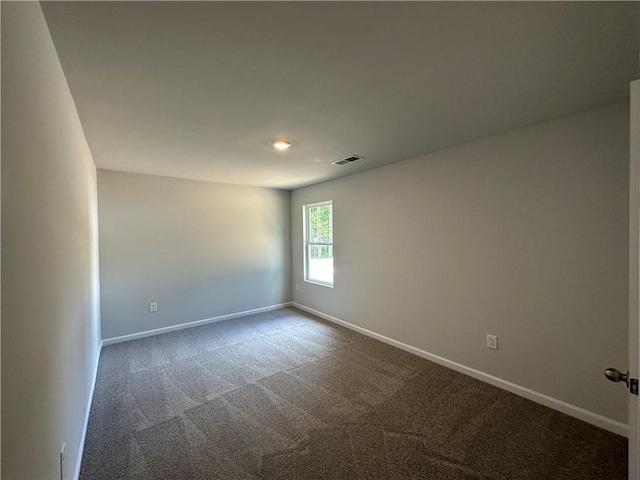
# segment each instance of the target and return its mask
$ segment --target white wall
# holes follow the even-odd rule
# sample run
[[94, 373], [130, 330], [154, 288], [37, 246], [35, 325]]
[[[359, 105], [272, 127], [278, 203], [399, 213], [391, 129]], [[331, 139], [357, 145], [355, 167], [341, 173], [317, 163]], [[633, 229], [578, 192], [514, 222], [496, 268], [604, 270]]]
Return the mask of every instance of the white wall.
[[[469, 144], [292, 192], [293, 281], [301, 286], [292, 296], [296, 302], [431, 353], [624, 423], [627, 417], [625, 390], [605, 380], [602, 369], [627, 363], [628, 194], [628, 103], [619, 104]], [[302, 204], [327, 200], [334, 201], [335, 237], [335, 289], [303, 282]], [[486, 349], [486, 333], [499, 335], [499, 351]]]
[[[103, 339], [111, 338], [274, 305], [290, 301], [290, 193], [286, 191], [100, 170], [98, 176]], [[158, 302], [158, 313], [149, 313], [149, 302]]]
[[54, 479], [60, 477], [59, 454], [62, 444], [66, 441], [65, 479], [74, 475], [98, 352], [99, 336], [96, 170], [77, 113], [38, 2], [2, 2], [2, 298], [2, 479]]

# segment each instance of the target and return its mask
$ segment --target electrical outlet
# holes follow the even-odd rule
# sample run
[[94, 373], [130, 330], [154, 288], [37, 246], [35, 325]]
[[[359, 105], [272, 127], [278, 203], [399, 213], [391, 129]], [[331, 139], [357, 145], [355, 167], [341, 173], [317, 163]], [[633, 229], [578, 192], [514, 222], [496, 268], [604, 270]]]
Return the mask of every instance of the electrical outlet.
[[487, 348], [491, 349], [498, 350], [498, 337], [495, 335], [487, 334]]
[[299, 291], [299, 283], [296, 283], [296, 291]]
[[64, 478], [64, 470], [66, 458], [66, 455], [65, 451], [66, 443], [63, 442], [62, 447], [60, 451], [60, 479], [63, 480]]
[[149, 312], [153, 313], [158, 311], [158, 303], [154, 302], [153, 302], [149, 304]]

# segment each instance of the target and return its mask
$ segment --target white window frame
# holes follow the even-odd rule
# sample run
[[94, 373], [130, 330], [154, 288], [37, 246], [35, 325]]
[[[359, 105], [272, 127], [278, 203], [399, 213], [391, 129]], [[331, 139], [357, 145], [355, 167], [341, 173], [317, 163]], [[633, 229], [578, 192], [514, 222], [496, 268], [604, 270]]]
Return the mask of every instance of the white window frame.
[[310, 246], [329, 246], [334, 247], [333, 250], [335, 252], [334, 243], [309, 243], [309, 224], [308, 217], [310, 208], [327, 205], [332, 205], [331, 214], [331, 220], [332, 238], [333, 236], [334, 225], [333, 218], [333, 200], [328, 200], [319, 202], [303, 205], [303, 231], [304, 267], [303, 278], [305, 282], [333, 288], [335, 275], [332, 275], [332, 282], [325, 282], [309, 278], [309, 258]]

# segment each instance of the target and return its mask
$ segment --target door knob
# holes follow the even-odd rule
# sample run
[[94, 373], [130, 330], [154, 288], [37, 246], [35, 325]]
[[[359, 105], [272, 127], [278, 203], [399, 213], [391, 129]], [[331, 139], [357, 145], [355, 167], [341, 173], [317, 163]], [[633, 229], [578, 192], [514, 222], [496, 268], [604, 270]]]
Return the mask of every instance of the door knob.
[[610, 381], [615, 382], [624, 382], [629, 388], [629, 372], [622, 373], [618, 370], [614, 368], [607, 368], [605, 371], [605, 375]]

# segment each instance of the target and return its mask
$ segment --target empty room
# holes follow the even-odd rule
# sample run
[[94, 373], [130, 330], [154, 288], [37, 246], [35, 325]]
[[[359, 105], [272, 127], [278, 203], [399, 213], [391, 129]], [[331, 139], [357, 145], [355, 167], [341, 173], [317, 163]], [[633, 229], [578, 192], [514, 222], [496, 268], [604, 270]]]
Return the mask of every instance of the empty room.
[[640, 2], [379, 2], [1, 1], [1, 365], [1, 479], [156, 479], [287, 480], [462, 479], [469, 480], [640, 479], [639, 351], [640, 153]]

